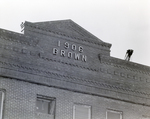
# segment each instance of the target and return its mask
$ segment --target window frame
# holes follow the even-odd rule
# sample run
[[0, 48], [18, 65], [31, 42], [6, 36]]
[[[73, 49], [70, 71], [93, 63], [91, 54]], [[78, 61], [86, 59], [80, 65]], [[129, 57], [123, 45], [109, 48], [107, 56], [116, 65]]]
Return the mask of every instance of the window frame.
[[115, 114], [120, 114], [120, 119], [123, 119], [123, 112], [121, 111], [109, 109], [107, 109], [106, 112], [106, 119], [108, 119], [108, 112], [117, 113]]
[[85, 104], [80, 104], [78, 103], [77, 105], [77, 103], [73, 105], [73, 119], [76, 119], [75, 116], [76, 111], [75, 113], [76, 106], [81, 106], [89, 108], [89, 115], [88, 113], [89, 118], [87, 119], [91, 119], [92, 115], [92, 111], [91, 107], [93, 107]]
[[[56, 104], [56, 98], [54, 97], [50, 97], [41, 95], [37, 95], [36, 100], [36, 113], [47, 114], [47, 115], [51, 115], [55, 116]], [[40, 112], [37, 111], [37, 100], [39, 100], [44, 101], [49, 103], [48, 106], [48, 113], [44, 113]], [[55, 103], [52, 105], [54, 106], [53, 109], [54, 107], [53, 111], [55, 112], [51, 113], [50, 109], [51, 111], [50, 103]]]
[[150, 116], [144, 115], [142, 115], [142, 119], [150, 119]]
[[1, 95], [2, 94], [1, 100], [0, 104], [1, 102], [0, 113], [0, 119], [2, 119], [3, 115], [4, 103], [5, 94], [4, 90], [0, 90]]

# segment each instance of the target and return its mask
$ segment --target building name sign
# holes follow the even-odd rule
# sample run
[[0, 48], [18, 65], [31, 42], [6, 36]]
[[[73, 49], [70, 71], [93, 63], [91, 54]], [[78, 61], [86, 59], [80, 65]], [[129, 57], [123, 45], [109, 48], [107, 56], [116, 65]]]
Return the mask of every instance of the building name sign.
[[[84, 50], [83, 46], [77, 46], [76, 44], [72, 44], [68, 42], [61, 43], [59, 40], [57, 43], [57, 48], [53, 48], [52, 52], [54, 56], [55, 55], [58, 55], [62, 57], [66, 57], [70, 59], [78, 60], [79, 61], [86, 62], [87, 60], [87, 56], [83, 54]], [[62, 48], [64, 49], [61, 49]]]

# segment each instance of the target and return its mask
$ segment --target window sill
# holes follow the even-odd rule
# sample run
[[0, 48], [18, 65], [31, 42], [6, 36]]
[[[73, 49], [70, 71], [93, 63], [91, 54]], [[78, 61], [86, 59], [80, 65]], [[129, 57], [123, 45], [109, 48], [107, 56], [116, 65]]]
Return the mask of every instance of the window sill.
[[41, 113], [40, 114], [39, 112], [35, 114], [36, 119], [54, 119], [54, 115], [47, 114]]

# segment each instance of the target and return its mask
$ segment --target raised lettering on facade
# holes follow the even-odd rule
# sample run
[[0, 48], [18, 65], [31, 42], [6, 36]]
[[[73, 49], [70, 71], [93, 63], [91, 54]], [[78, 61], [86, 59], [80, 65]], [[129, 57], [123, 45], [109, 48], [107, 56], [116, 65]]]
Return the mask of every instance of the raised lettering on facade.
[[[57, 43], [58, 48], [53, 48], [52, 52], [54, 56], [55, 55], [58, 55], [62, 57], [66, 57], [70, 59], [78, 60], [79, 61], [86, 62], [87, 60], [87, 56], [83, 54], [80, 53], [83, 53], [83, 47], [82, 46], [78, 46], [75, 44], [70, 44], [69, 42], [61, 43], [59, 40]], [[60, 48], [62, 45], [64, 49], [60, 49]], [[69, 51], [70, 50], [72, 51]]]

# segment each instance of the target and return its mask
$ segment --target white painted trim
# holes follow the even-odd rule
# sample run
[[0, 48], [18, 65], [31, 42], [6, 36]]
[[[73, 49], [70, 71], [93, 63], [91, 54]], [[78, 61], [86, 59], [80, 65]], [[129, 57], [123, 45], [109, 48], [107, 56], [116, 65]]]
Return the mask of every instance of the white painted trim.
[[117, 113], [115, 114], [120, 114], [120, 119], [123, 119], [123, 115], [122, 117], [123, 112], [114, 110], [108, 109], [106, 112], [106, 119], [108, 119], [107, 114], [108, 112]]
[[88, 115], [89, 113], [88, 118], [89, 117], [88, 119], [91, 119], [91, 106], [86, 105], [82, 104], [74, 104], [73, 109], [73, 119], [75, 119], [75, 112], [76, 106], [80, 106], [88, 108], [88, 112], [89, 110]]
[[2, 98], [0, 104], [1, 102], [0, 113], [0, 119], [2, 119], [3, 113], [3, 109], [4, 97], [4, 92], [2, 91], [0, 91], [1, 94], [2, 92]]

